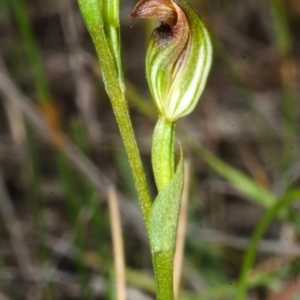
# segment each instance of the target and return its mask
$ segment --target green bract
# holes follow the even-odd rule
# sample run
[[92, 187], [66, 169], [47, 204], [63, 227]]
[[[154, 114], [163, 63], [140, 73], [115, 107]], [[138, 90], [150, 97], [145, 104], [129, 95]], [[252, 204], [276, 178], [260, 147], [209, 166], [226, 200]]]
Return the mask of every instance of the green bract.
[[132, 14], [132, 18], [151, 18], [160, 20], [163, 23], [152, 34], [147, 52], [146, 61], [146, 75], [150, 90], [160, 114], [167, 120], [174, 121], [181, 117], [190, 113], [194, 108], [198, 101], [205, 86], [212, 62], [212, 45], [209, 33], [203, 22], [191, 6], [183, 0], [142, 0], [135, 8]]

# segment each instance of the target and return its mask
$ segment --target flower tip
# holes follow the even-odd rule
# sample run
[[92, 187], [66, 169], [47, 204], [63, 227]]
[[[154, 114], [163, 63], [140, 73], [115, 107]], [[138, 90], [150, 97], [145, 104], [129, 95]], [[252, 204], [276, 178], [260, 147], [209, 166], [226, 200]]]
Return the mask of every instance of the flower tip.
[[159, 20], [163, 22], [168, 24], [169, 26], [173, 27], [176, 25], [177, 19], [177, 15], [176, 10], [174, 6], [173, 0], [140, 0], [134, 8], [132, 14], [131, 12], [131, 17], [135, 19], [138, 18], [147, 18]]
[[130, 16], [131, 17], [133, 21], [138, 18], [137, 13], [136, 15], [135, 11], [134, 11], [127, 16]]
[[132, 13], [131, 14], [127, 15], [131, 17], [131, 21], [130, 28], [133, 28], [134, 25], [137, 17]]

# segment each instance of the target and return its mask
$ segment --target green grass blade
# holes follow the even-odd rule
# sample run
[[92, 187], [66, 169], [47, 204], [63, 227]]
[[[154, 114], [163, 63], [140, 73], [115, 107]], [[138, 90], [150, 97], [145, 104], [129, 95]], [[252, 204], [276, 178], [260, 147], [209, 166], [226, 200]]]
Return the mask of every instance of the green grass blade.
[[44, 73], [35, 40], [29, 19], [26, 11], [27, 11], [25, 4], [23, 0], [10, 0], [9, 3], [11, 7], [14, 16], [17, 22], [20, 34], [26, 50], [26, 52], [32, 72], [35, 85], [39, 97], [39, 101], [44, 102], [49, 101], [50, 97], [50, 92], [48, 84], [47, 79]]
[[276, 200], [276, 196], [270, 191], [266, 189], [246, 175], [224, 162], [213, 154], [203, 147], [194, 143], [195, 142], [190, 142], [191, 146], [194, 150], [212, 169], [229, 182], [238, 190], [244, 195], [255, 203], [263, 207], [267, 208], [272, 207]]
[[286, 194], [281, 200], [276, 202], [266, 213], [259, 223], [252, 237], [242, 264], [241, 272], [237, 287], [237, 293], [236, 300], [241, 300], [245, 299], [247, 288], [247, 273], [251, 268], [253, 264], [257, 250], [258, 245], [266, 230], [272, 221], [276, 216], [280, 210], [289, 205], [293, 200], [299, 200], [300, 196], [300, 190], [295, 190]]

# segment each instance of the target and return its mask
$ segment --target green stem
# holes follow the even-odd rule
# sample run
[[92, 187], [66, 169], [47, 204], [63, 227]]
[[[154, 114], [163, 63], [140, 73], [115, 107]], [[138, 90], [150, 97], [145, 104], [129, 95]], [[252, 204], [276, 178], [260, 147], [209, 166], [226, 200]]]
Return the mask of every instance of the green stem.
[[152, 203], [143, 168], [140, 156], [129, 115], [127, 103], [122, 88], [119, 83], [119, 78], [116, 70], [114, 67], [113, 60], [107, 44], [103, 28], [99, 28], [95, 27], [91, 32], [92, 37], [98, 56], [105, 81], [106, 89], [112, 104], [113, 109], [119, 128], [128, 156], [134, 179], [145, 223], [147, 225], [148, 220]]
[[173, 266], [174, 254], [174, 250], [170, 250], [166, 251], [153, 253], [153, 259], [152, 257], [153, 262], [155, 278], [156, 290], [156, 300], [173, 300]]
[[158, 191], [161, 191], [171, 180], [174, 175], [175, 169], [175, 159], [174, 155], [175, 149], [174, 150], [175, 128], [175, 123], [166, 120], [162, 117], [160, 117], [155, 127], [153, 135], [152, 144], [152, 163], [155, 181], [157, 186]]
[[300, 190], [295, 190], [287, 194], [271, 208], [267, 212], [262, 219], [258, 225], [252, 237], [246, 254], [243, 261], [240, 277], [238, 283], [236, 300], [241, 300], [245, 299], [247, 288], [247, 273], [251, 268], [253, 264], [257, 250], [258, 245], [266, 230], [271, 222], [281, 209], [287, 206], [290, 202], [294, 200], [299, 199], [300, 195]]
[[[118, 29], [118, 19], [116, 15], [118, 8], [116, 0], [113, 6], [103, 6], [104, 2], [97, 0], [78, 0], [79, 6], [89, 32], [94, 43], [99, 60], [103, 76], [105, 87], [112, 104], [113, 109], [123, 140], [128, 156], [134, 179], [145, 223], [149, 234], [151, 228], [156, 224], [163, 228], [170, 228], [167, 235], [161, 234], [165, 237], [167, 237], [167, 241], [160, 237], [158, 230], [152, 239], [152, 256], [156, 281], [157, 295], [157, 299], [162, 300], [173, 300], [173, 262], [174, 256], [173, 237], [172, 233], [176, 227], [169, 218], [165, 221], [164, 216], [168, 214], [160, 215], [160, 207], [165, 208], [162, 204], [153, 216], [152, 204], [139, 152], [136, 143], [129, 115], [125, 94], [124, 84], [120, 62], [121, 57], [119, 51], [119, 37], [116, 33]], [[159, 192], [172, 180], [175, 171], [174, 162], [174, 123], [159, 119], [154, 134], [154, 140], [152, 150], [154, 161], [154, 172]], [[175, 188], [170, 188], [164, 193], [159, 193], [172, 202], [182, 192], [183, 167], [181, 158], [181, 167], [175, 182]], [[172, 217], [175, 210], [177, 216], [178, 208], [178, 200], [173, 206], [173, 210], [169, 210], [169, 206], [164, 211], [168, 211]], [[154, 251], [153, 242], [160, 249], [166, 249], [163, 251]], [[161, 196], [160, 201], [156, 198], [156, 203], [164, 202]], [[154, 225], [150, 222], [150, 211], [151, 213], [151, 222], [154, 221]], [[171, 197], [166, 197], [170, 193]]]
[[[173, 177], [175, 172], [175, 150], [174, 146], [175, 132], [175, 123], [166, 120], [162, 117], [160, 117], [155, 127], [152, 141], [152, 163], [155, 181], [159, 192], [160, 192], [169, 184]], [[156, 287], [156, 300], [173, 300], [173, 263], [175, 250], [172, 246], [172, 249], [155, 252], [152, 252], [152, 258], [154, 270]], [[154, 250], [152, 244], [152, 251]]]
[[112, 106], [126, 150], [133, 175], [136, 188], [145, 224], [147, 228], [152, 202], [140, 156], [137, 146], [129, 115], [128, 106], [125, 97], [125, 93], [124, 84], [120, 75], [119, 65], [118, 61], [120, 61], [120, 54], [111, 50], [104, 30], [104, 26], [101, 13], [98, 0], [91, 0], [87, 1], [83, 0], [77, 0], [83, 17], [96, 49], [102, 72], [105, 87], [112, 104]]

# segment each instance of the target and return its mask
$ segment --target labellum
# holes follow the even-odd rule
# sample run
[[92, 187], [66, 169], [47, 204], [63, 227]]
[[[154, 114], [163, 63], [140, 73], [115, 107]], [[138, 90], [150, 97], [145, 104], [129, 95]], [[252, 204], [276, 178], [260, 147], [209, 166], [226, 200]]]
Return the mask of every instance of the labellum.
[[189, 114], [194, 108], [198, 101], [206, 83], [212, 62], [212, 45], [209, 33], [201, 19], [191, 6], [183, 0], [142, 0], [135, 7], [131, 15], [133, 19], [140, 18], [147, 18], [156, 19], [161, 21], [161, 25], [155, 29], [151, 37], [148, 48], [146, 58], [146, 75], [149, 87], [159, 112], [162, 117], [167, 120], [172, 122], [185, 115]]

